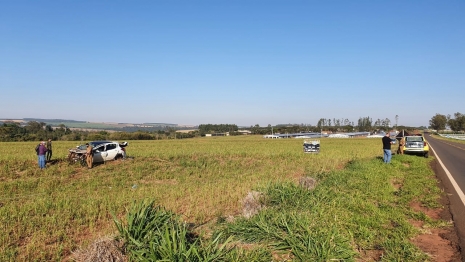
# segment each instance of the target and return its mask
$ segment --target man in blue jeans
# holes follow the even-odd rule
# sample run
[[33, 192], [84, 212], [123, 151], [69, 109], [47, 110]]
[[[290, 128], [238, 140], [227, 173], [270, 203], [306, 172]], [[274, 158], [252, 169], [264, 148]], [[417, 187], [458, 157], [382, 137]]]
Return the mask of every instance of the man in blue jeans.
[[38, 148], [37, 152], [38, 156], [38, 162], [40, 169], [44, 169], [46, 167], [45, 156], [47, 149], [43, 140], [39, 145]]
[[384, 155], [384, 163], [390, 163], [392, 155], [391, 148], [391, 144], [393, 143], [391, 139], [390, 138], [390, 134], [388, 131], [382, 139]]

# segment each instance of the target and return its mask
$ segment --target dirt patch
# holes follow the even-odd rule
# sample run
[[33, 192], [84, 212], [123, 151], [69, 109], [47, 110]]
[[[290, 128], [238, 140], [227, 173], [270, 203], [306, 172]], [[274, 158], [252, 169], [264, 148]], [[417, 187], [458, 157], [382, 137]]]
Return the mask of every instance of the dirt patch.
[[419, 235], [412, 240], [412, 243], [430, 256], [433, 261], [440, 262], [460, 261], [460, 255], [457, 255], [458, 247], [451, 241], [447, 238], [450, 233], [448, 229], [431, 229], [430, 233], [424, 234]]
[[396, 190], [397, 191], [402, 187], [403, 183], [403, 181], [399, 179], [395, 178], [392, 178], [390, 182], [391, 184]]
[[[434, 228], [426, 227], [424, 222], [422, 221], [411, 220], [410, 223], [417, 228], [423, 233], [412, 239], [412, 243], [424, 252], [430, 255], [432, 261], [437, 261], [441, 262], [450, 261], [463, 261], [460, 246], [460, 240], [458, 234], [454, 225], [452, 223], [450, 226], [439, 228]], [[422, 212], [432, 219], [434, 220], [453, 221], [451, 212], [450, 211], [450, 201], [446, 193], [442, 193], [438, 203], [444, 208], [431, 209], [423, 206], [417, 202], [412, 202], [409, 207], [418, 212]], [[435, 172], [440, 188], [444, 188], [442, 181], [438, 176], [438, 170], [436, 166], [437, 161], [431, 161], [431, 167]]]
[[[425, 225], [423, 221], [411, 220], [410, 223], [417, 228], [424, 232], [412, 239], [412, 243], [431, 257], [432, 261], [441, 262], [461, 261], [461, 257], [459, 245], [459, 240], [456, 232], [454, 226], [449, 226], [441, 228], [425, 228]], [[416, 202], [411, 203], [409, 207], [418, 212], [422, 212], [432, 219], [437, 220], [451, 221], [451, 216], [448, 210], [448, 200], [444, 194], [440, 202], [447, 208], [439, 208], [433, 209], [427, 208]]]
[[294, 259], [294, 258], [291, 251], [287, 250], [283, 250], [279, 252], [274, 251], [273, 253], [272, 251], [272, 256], [273, 260], [271, 261], [293, 261]]
[[418, 212], [422, 212], [428, 216], [429, 217], [436, 220], [444, 218], [449, 219], [449, 218], [445, 212], [447, 212], [447, 211], [441, 208], [432, 209], [422, 206], [421, 203], [417, 202], [412, 202], [411, 204], [410, 202], [410, 206], [414, 211]]
[[421, 229], [419, 228], [423, 228], [424, 222], [419, 220], [415, 220], [411, 219], [410, 221], [409, 219], [409, 223], [415, 227]]
[[356, 260], [356, 261], [360, 262], [377, 261], [381, 261], [381, 259], [383, 254], [383, 250], [378, 250], [374, 249], [376, 250], [359, 250], [359, 252], [361, 256], [362, 257]]

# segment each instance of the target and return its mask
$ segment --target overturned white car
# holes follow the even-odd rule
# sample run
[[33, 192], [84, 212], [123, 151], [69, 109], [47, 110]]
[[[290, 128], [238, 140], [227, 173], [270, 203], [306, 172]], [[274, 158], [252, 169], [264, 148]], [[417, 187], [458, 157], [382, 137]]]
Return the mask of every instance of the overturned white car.
[[[129, 143], [125, 142], [120, 143], [116, 141], [93, 141], [88, 144], [92, 146], [93, 156], [93, 163], [99, 163], [112, 160], [122, 159], [126, 158], [125, 148]], [[75, 148], [69, 150], [68, 160], [73, 163], [76, 162], [81, 162], [84, 166], [85, 164], [86, 145], [80, 145]]]

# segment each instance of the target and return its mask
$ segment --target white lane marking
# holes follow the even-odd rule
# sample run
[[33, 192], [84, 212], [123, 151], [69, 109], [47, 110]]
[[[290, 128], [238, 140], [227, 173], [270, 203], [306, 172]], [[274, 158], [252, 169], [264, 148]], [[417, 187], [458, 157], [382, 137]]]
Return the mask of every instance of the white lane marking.
[[463, 193], [453, 177], [452, 176], [451, 174], [442, 162], [439, 157], [434, 150], [430, 144], [430, 147], [438, 161], [446, 173], [454, 188], [462, 202], [465, 207], [465, 194]]

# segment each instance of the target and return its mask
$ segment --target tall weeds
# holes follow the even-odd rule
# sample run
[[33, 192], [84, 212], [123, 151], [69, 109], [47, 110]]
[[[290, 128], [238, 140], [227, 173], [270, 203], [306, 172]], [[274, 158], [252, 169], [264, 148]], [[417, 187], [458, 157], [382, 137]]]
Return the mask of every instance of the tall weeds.
[[178, 217], [162, 208], [154, 205], [154, 202], [143, 201], [139, 203], [135, 203], [132, 208], [127, 214], [127, 221], [126, 223], [114, 218], [115, 224], [121, 236], [125, 242], [125, 247], [130, 256], [133, 261], [183, 261], [202, 262], [225, 261], [226, 256], [231, 249], [226, 247], [227, 241], [223, 243], [219, 242], [220, 236], [205, 242], [188, 228], [185, 222], [181, 222]]

